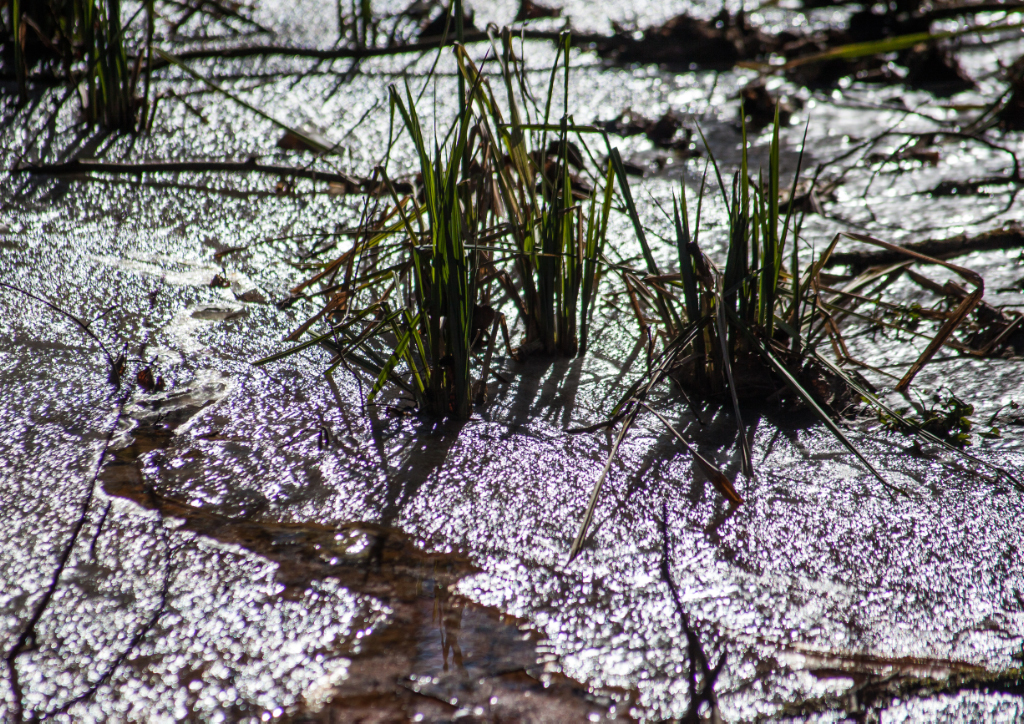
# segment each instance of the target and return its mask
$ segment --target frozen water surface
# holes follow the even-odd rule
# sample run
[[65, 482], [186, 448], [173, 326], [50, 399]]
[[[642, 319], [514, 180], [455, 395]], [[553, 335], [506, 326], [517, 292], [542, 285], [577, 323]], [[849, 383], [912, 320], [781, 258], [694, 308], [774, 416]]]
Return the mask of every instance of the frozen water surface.
[[[980, 465], [889, 433], [865, 416], [849, 432], [868, 457], [910, 496], [893, 496], [811, 419], [766, 410], [747, 413], [757, 477], [741, 477], [731, 413], [708, 407], [703, 428], [666, 389], [662, 407], [736, 482], [747, 503], [730, 510], [663, 428], [642, 425], [625, 440], [608, 479], [588, 545], [572, 565], [565, 557], [611, 443], [610, 432], [568, 433], [601, 421], [632, 378], [621, 367], [639, 349], [635, 331], [611, 304], [599, 307], [590, 354], [582, 361], [500, 361], [504, 378], [491, 403], [463, 424], [434, 422], [387, 407], [364, 407], [365, 384], [339, 372], [336, 393], [322, 376], [327, 353], [313, 349], [259, 369], [250, 362], [276, 351], [307, 310], [273, 306], [304, 273], [289, 263], [359, 216], [360, 198], [328, 195], [323, 184], [304, 181], [282, 196], [269, 176], [191, 173], [94, 178], [6, 175], [0, 224], [0, 279], [87, 320], [113, 357], [125, 350], [131, 372], [150, 364], [167, 389], [150, 393], [110, 385], [105, 354], [72, 320], [6, 286], [0, 292], [0, 634], [6, 656], [37, 609], [78, 520], [85, 523], [27, 650], [5, 665], [0, 710], [64, 721], [354, 721], [662, 720], [685, 715], [690, 701], [688, 644], [666, 573], [711, 665], [723, 662], [715, 686], [723, 719], [829, 721], [882, 714], [885, 721], [1019, 721], [1024, 627], [1024, 494]], [[324, 66], [286, 58], [193, 63], [281, 121], [318, 128], [344, 149], [331, 163], [364, 175], [378, 162], [389, 131], [385, 88], [406, 73], [418, 89], [434, 57], [363, 60], [348, 83], [337, 82], [350, 61]], [[972, 198], [928, 196], [939, 180], [1006, 174], [1008, 154], [953, 139], [939, 142], [940, 165], [850, 172], [824, 216], [809, 216], [802, 236], [820, 249], [841, 229], [860, 228], [899, 241], [977, 232], [1020, 217], [1021, 205], [1005, 189]], [[30, 142], [30, 160], [54, 160], [63, 149], [111, 159], [248, 158], [301, 165], [313, 157], [276, 148], [280, 130], [170, 68], [159, 83], [177, 94], [164, 99], [151, 137], [98, 139], [82, 129], [68, 103], [48, 129], [15, 123], [3, 133], [3, 165], [10, 169]], [[738, 157], [735, 91], [755, 74], [609, 68], [586, 50], [574, 52], [573, 108], [577, 121], [608, 120], [628, 107], [654, 117], [670, 109], [697, 118], [726, 167]], [[806, 102], [784, 134], [786, 163], [793, 167], [804, 122], [810, 117], [808, 164], [828, 161], [886, 126], [925, 131], [956, 110], [922, 93], [857, 84], [830, 94], [785, 87]], [[981, 424], [1011, 401], [1024, 402], [1020, 361], [949, 356], [920, 374], [920, 389], [946, 389], [975, 404]], [[646, 223], [667, 237], [670, 225], [659, 210], [681, 180], [695, 190], [704, 161], [667, 156], [638, 138], [619, 140], [623, 153], [652, 172], [633, 188]], [[333, 4], [258, 4], [256, 17], [296, 45], [331, 45], [336, 29]], [[584, 30], [657, 22], [693, 5], [570, 2], [565, 11]], [[992, 304], [1024, 304], [1020, 252], [996, 251], [961, 260], [984, 275]], [[1022, 475], [1021, 413], [1002, 409], [1000, 440], [976, 439], [973, 455]], [[454, 63], [444, 55], [424, 97], [443, 119], [454, 103]], [[1020, 54], [1020, 45], [965, 51], [964, 64], [974, 75]], [[882, 337], [857, 340], [857, 354], [880, 365], [911, 361]], [[712, 255], [725, 247], [722, 203], [706, 202], [706, 243]], [[766, 9], [771, 26], [838, 23], [836, 10], [799, 15]], [[500, 2], [477, 8], [479, 21], [508, 22], [516, 7]], [[524, 57], [540, 72], [554, 58], [550, 45], [528, 43]], [[994, 78], [956, 101], [982, 103], [1002, 92]], [[412, 149], [400, 143], [392, 161], [409, 170]], [[622, 257], [631, 256], [631, 233], [621, 219]], [[1001, 145], [1020, 152], [1020, 134], [1006, 134]], [[231, 286], [209, 286], [219, 273]]]

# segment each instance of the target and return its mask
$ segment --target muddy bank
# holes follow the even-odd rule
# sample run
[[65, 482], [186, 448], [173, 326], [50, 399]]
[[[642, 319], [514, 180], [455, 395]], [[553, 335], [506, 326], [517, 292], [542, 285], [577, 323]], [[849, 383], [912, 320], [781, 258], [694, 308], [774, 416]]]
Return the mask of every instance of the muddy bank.
[[275, 580], [284, 587], [279, 596], [298, 599], [315, 582], [330, 578], [353, 594], [375, 598], [388, 614], [366, 637], [359, 634], [346, 645], [347, 668], [343, 679], [326, 686], [303, 705], [289, 706], [282, 720], [300, 722], [362, 721], [366, 722], [409, 721], [441, 722], [457, 718], [485, 721], [563, 722], [593, 720], [630, 722], [631, 694], [623, 690], [598, 691], [563, 675], [543, 636], [531, 629], [527, 621], [507, 616], [495, 608], [479, 605], [457, 592], [458, 581], [479, 571], [464, 555], [425, 552], [405, 532], [372, 523], [351, 523], [335, 526], [313, 523], [275, 523], [229, 517], [164, 496], [146, 482], [144, 457], [162, 453], [172, 437], [166, 416], [158, 424], [144, 423], [131, 430], [132, 443], [112, 453], [99, 476], [105, 492], [181, 522], [177, 530], [193, 532], [224, 545], [241, 547], [276, 564]]

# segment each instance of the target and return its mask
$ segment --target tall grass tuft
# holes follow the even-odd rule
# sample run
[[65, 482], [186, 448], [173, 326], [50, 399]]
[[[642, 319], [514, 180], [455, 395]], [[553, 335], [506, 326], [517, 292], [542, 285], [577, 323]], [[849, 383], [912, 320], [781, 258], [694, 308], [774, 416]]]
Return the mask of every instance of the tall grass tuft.
[[[568, 111], [569, 39], [566, 34], [551, 72], [544, 107], [534, 101], [521, 65], [513, 53], [511, 35], [506, 30], [495, 53], [500, 70], [489, 79], [458, 44], [455, 51], [464, 87], [458, 115], [440, 138], [428, 139], [410, 89], [390, 88], [391, 120], [411, 141], [418, 159], [417, 192], [400, 196], [385, 166], [377, 169], [384, 193], [369, 201], [351, 248], [343, 255], [320, 266], [316, 275], [294, 289], [292, 294], [325, 300], [316, 313], [290, 337], [301, 344], [261, 362], [278, 359], [313, 343], [328, 343], [337, 351], [332, 365], [355, 364], [375, 376], [370, 401], [388, 384], [409, 392], [422, 412], [466, 419], [475, 401], [484, 399], [491, 358], [500, 332], [509, 353], [517, 357], [531, 353], [568, 356], [584, 354], [614, 188], [612, 166], [597, 164], [582, 138], [597, 130], [575, 125]], [[512, 351], [504, 312], [518, 316], [524, 333], [523, 343]], [[562, 77], [562, 117], [552, 120], [556, 82]], [[490, 83], [497, 78], [504, 92], [502, 106]], [[329, 325], [327, 332], [310, 331], [322, 321]], [[481, 368], [474, 384], [474, 364]]]
[[[470, 186], [460, 183], [469, 140], [470, 116], [464, 111], [456, 121], [453, 140], [447, 152], [435, 144], [432, 154], [426, 144], [413, 98], [407, 87], [405, 100], [393, 86], [390, 90], [392, 109], [397, 108], [419, 156], [424, 203], [414, 206], [415, 224], [404, 211], [403, 203], [395, 197], [397, 209], [403, 218], [402, 228], [407, 235], [411, 268], [409, 293], [415, 317], [405, 308], [397, 318], [395, 350], [379, 374], [373, 391], [379, 390], [399, 359], [404, 360], [412, 374], [415, 395], [421, 409], [436, 414], [467, 418], [471, 408], [470, 368], [474, 310], [479, 252], [471, 259], [466, 247], [479, 237], [480, 209], [468, 208]], [[429, 247], [421, 247], [421, 240], [429, 240]]]
[[[144, 0], [137, 12], [129, 18], [123, 17], [121, 0], [48, 0], [33, 2], [15, 0], [10, 5], [9, 26], [6, 39], [12, 44], [16, 79], [22, 101], [27, 99], [30, 70], [45, 66], [65, 79], [66, 84], [79, 89], [86, 120], [110, 129], [132, 131], [146, 127], [154, 11], [153, 0]], [[145, 25], [141, 32], [142, 40], [135, 53], [135, 61], [130, 63], [126, 37], [130, 24], [142, 14]], [[139, 95], [140, 82], [144, 88], [143, 95]]]
[[[487, 165], [482, 171], [492, 180], [503, 215], [503, 235], [496, 241], [499, 251], [511, 262], [515, 284], [507, 273], [499, 276], [525, 325], [524, 351], [569, 356], [585, 353], [588, 327], [599, 260], [605, 240], [614, 187], [611, 166], [587, 162], [593, 159], [583, 137], [595, 130], [574, 125], [569, 112], [569, 35], [565, 34], [549, 77], [543, 108], [531, 102], [525, 75], [513, 52], [511, 34], [506, 30], [501, 37], [500, 62], [506, 113], [490, 85], [461, 48], [457, 55], [462, 73], [471, 89], [468, 101], [474, 108]], [[559, 59], [562, 63], [562, 114], [556, 123], [552, 118]], [[585, 170], [594, 174], [589, 180], [583, 177]]]
[[[779, 121], [777, 112], [770, 139], [768, 167], [753, 173], [749, 166], [749, 144], [744, 127], [740, 166], [727, 181], [709, 149], [709, 159], [728, 212], [728, 245], [722, 270], [700, 248], [698, 231], [708, 169], [698, 198], [696, 219], [691, 223], [685, 186], [673, 204], [672, 221], [675, 228], [679, 272], [665, 275], [657, 269], [634, 207], [626, 203], [647, 260], [648, 274], [632, 273], [632, 280], [658, 321], [662, 344], [647, 369], [613, 408], [613, 417], [623, 421], [605, 467], [594, 486], [586, 512], [569, 555], [574, 558], [582, 548], [605, 479], [620, 443], [643, 410], [652, 412], [689, 450], [721, 495], [735, 505], [744, 501], [728, 478], [709, 462], [699, 456], [665, 418], [647, 406], [647, 396], [663, 381], [673, 382], [696, 412], [695, 400], [727, 399], [737, 424], [742, 470], [749, 479], [754, 474], [749, 443], [740, 412], [743, 401], [772, 399], [809, 410], [888, 490], [905, 496], [909, 492], [887, 480], [850, 440], [841, 427], [841, 414], [858, 401], [873, 407], [890, 426], [951, 450], [957, 449], [923, 425], [896, 412], [856, 370], [860, 367], [887, 374], [850, 356], [841, 324], [869, 327], [880, 320], [858, 310], [865, 303], [909, 319], [914, 309], [878, 299], [878, 293], [905, 271], [920, 283], [922, 278], [910, 265], [937, 265], [960, 276], [974, 290], [960, 294], [952, 311], [933, 313], [941, 323], [931, 338], [918, 331], [902, 330], [929, 343], [898, 381], [893, 391], [905, 392], [918, 372], [944, 344], [964, 349], [951, 337], [981, 300], [984, 281], [974, 272], [861, 234], [839, 233], [810, 264], [801, 265], [797, 246], [802, 218], [794, 222], [792, 202], [783, 214], [781, 198]], [[842, 237], [903, 253], [907, 261], [884, 269], [871, 269], [835, 288], [822, 271]], [[803, 152], [787, 196], [795, 199]], [[637, 306], [638, 325], [647, 325], [647, 310]], [[1019, 484], [1006, 470], [995, 468], [998, 473]], [[993, 466], [959, 451], [981, 465]], [[927, 289], [940, 286], [924, 279]]]

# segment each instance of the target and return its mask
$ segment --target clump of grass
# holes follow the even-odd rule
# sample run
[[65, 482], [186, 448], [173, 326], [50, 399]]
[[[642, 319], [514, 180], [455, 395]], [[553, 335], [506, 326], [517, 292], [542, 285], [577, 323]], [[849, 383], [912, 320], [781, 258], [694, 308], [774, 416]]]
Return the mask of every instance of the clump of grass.
[[[9, 24], [5, 31], [5, 40], [13, 49], [15, 72], [19, 93], [23, 101], [27, 99], [29, 72], [34, 68], [44, 68], [63, 78], [70, 87], [79, 87], [86, 121], [117, 130], [137, 130], [146, 126], [149, 90], [154, 11], [153, 0], [145, 0], [137, 12], [125, 21], [120, 0], [49, 0], [38, 2], [13, 1], [9, 6]], [[144, 18], [141, 47], [136, 49], [136, 61], [130, 64], [126, 38], [128, 27], [141, 13]], [[140, 82], [144, 92], [139, 94]]]
[[[857, 371], [858, 367], [889, 374], [852, 357], [847, 347], [843, 328], [882, 325], [897, 328], [904, 336], [928, 340], [924, 350], [893, 388], [905, 394], [916, 375], [944, 344], [959, 345], [952, 336], [981, 302], [984, 281], [974, 272], [865, 235], [840, 232], [811, 264], [800, 263], [797, 244], [802, 220], [780, 210], [780, 154], [779, 125], [777, 114], [770, 141], [768, 169], [751, 174], [745, 127], [740, 167], [727, 183], [709, 150], [710, 161], [728, 211], [729, 241], [723, 270], [701, 251], [698, 235], [707, 172], [698, 198], [695, 224], [690, 223], [685, 186], [672, 208], [679, 272], [663, 274], [656, 265], [638, 217], [626, 193], [628, 207], [647, 262], [647, 275], [635, 271], [630, 275], [642, 304], [635, 307], [639, 326], [645, 326], [650, 312], [659, 322], [660, 351], [653, 355], [648, 369], [615, 406], [612, 417], [624, 421], [594, 490], [570, 554], [573, 558], [581, 549], [607, 472], [620, 444], [640, 413], [651, 410], [645, 399], [660, 382], [673, 381], [695, 413], [700, 402], [727, 398], [736, 419], [743, 473], [750, 478], [754, 474], [749, 443], [742, 420], [741, 405], [745, 400], [774, 401], [807, 409], [890, 491], [907, 495], [907, 491], [889, 482], [847, 437], [840, 425], [844, 409], [861, 400], [874, 407], [890, 426], [953, 450], [961, 449], [967, 409], [962, 402], [941, 414], [910, 419], [890, 408]], [[960, 288], [952, 308], [930, 316], [941, 324], [930, 337], [918, 329], [926, 313], [919, 305], [884, 302], [878, 296], [899, 274], [907, 273], [919, 283], [924, 277], [909, 267], [935, 264], [960, 276], [973, 290]], [[822, 274], [830, 256], [843, 236], [900, 253], [906, 261], [881, 269], [870, 269], [836, 288], [839, 279]], [[743, 502], [730, 480], [707, 460], [697, 461], [723, 497], [736, 504]], [[883, 313], [873, 317], [858, 310], [864, 304], [877, 306]], [[801, 171], [799, 161], [790, 195], [794, 195]], [[690, 446], [671, 425], [673, 436]]]
[[[522, 351], [570, 356], [585, 353], [588, 322], [599, 258], [604, 244], [614, 188], [611, 163], [589, 181], [581, 176], [593, 159], [582, 135], [597, 130], [573, 125], [568, 107], [570, 70], [568, 33], [564, 35], [559, 55], [563, 60], [563, 108], [559, 122], [550, 122], [559, 60], [552, 67], [543, 108], [529, 104], [525, 75], [514, 56], [509, 32], [502, 37], [501, 70], [509, 116], [506, 120], [493, 90], [465, 53], [459, 52], [460, 67], [472, 90], [469, 102], [475, 106], [485, 166], [480, 169], [493, 184], [504, 213], [502, 235], [496, 239], [496, 250], [510, 262], [514, 283], [507, 272], [497, 277], [510, 296], [527, 332]], [[594, 162], [589, 170], [602, 169]]]
[[[586, 179], [584, 173], [599, 168], [582, 137], [596, 130], [574, 125], [568, 111], [569, 39], [567, 34], [552, 69], [543, 108], [533, 103], [521, 65], [513, 54], [511, 34], [502, 34], [498, 77], [505, 89], [505, 113], [488, 79], [460, 47], [455, 47], [464, 89], [459, 114], [440, 139], [427, 140], [411, 90], [390, 88], [392, 122], [411, 140], [418, 159], [418, 192], [400, 197], [385, 165], [377, 170], [384, 193], [370, 200], [351, 249], [321, 266], [318, 273], [292, 291], [327, 300], [290, 338], [295, 342], [310, 334], [313, 338], [262, 362], [280, 358], [312, 343], [329, 343], [336, 352], [332, 365], [353, 364], [375, 375], [370, 401], [388, 384], [410, 393], [421, 411], [440, 416], [468, 418], [474, 401], [483, 401], [492, 356], [500, 331], [510, 354], [520, 357], [532, 353], [571, 356], [585, 353], [588, 327], [612, 201], [614, 173], [610, 165]], [[512, 351], [503, 309], [518, 315], [525, 333], [524, 343]], [[564, 72], [563, 112], [557, 123], [550, 122], [558, 69]], [[326, 332], [310, 331], [321, 320], [329, 325]], [[473, 365], [479, 365], [479, 378], [473, 383]]]
[[[574, 557], [581, 548], [605, 478], [619, 446], [640, 413], [651, 412], [685, 445], [717, 490], [732, 503], [744, 502], [731, 480], [646, 402], [661, 382], [674, 383], [694, 410], [706, 401], [723, 400], [730, 405], [737, 424], [744, 475], [754, 476], [751, 453], [742, 418], [742, 403], [753, 398], [809, 409], [890, 492], [908, 494], [885, 478], [847, 437], [840, 424], [844, 410], [861, 398], [900, 428], [954, 450], [955, 444], [892, 409], [855, 368], [889, 374], [853, 358], [843, 338], [851, 326], [863, 330], [881, 324], [928, 343], [893, 389], [901, 393], [980, 304], [984, 281], [971, 271], [862, 234], [839, 233], [811, 263], [802, 263], [797, 245], [803, 220], [783, 207], [778, 116], [772, 129], [767, 168], [751, 173], [745, 129], [740, 167], [727, 184], [711, 152], [692, 222], [685, 187], [672, 206], [678, 272], [660, 269], [641, 223], [619, 153], [607, 143], [607, 161], [597, 163], [584, 138], [601, 130], [575, 124], [569, 111], [569, 38], [565, 35], [540, 104], [535, 101], [506, 29], [493, 53], [501, 72], [488, 77], [456, 44], [460, 83], [458, 116], [428, 140], [411, 89], [390, 88], [391, 121], [411, 140], [419, 165], [417, 189], [400, 196], [385, 163], [374, 172], [380, 192], [368, 198], [348, 251], [316, 266], [316, 274], [293, 289], [291, 295], [317, 302], [317, 311], [288, 338], [298, 345], [260, 361], [266, 363], [319, 343], [334, 351], [328, 375], [341, 365], [360, 368], [374, 376], [369, 402], [388, 386], [407, 392], [422, 412], [464, 420], [484, 394], [500, 330], [510, 356], [538, 353], [568, 356], [585, 354], [589, 321], [601, 266], [618, 271], [641, 327], [651, 340], [648, 368], [614, 407], [612, 419], [623, 421], [571, 551]], [[917, 281], [925, 278], [910, 266], [937, 265], [958, 275], [970, 289], [958, 285], [950, 308], [940, 312], [881, 300], [880, 293], [904, 271]], [[699, 231], [708, 170], [713, 168], [728, 214], [729, 246], [721, 270], [700, 248]], [[843, 237], [898, 253], [904, 262], [844, 278], [822, 272]], [[603, 253], [616, 187], [620, 204], [634, 227], [645, 269], [605, 265]], [[515, 313], [522, 325], [525, 342], [512, 352], [504, 312]], [[563, 93], [560, 118], [552, 118], [560, 69]], [[920, 330], [924, 321], [938, 322], [932, 337]], [[501, 101], [490, 84], [495, 77], [505, 88]], [[788, 197], [793, 198], [800, 179], [799, 163]], [[881, 311], [873, 317], [860, 309], [871, 304]]]

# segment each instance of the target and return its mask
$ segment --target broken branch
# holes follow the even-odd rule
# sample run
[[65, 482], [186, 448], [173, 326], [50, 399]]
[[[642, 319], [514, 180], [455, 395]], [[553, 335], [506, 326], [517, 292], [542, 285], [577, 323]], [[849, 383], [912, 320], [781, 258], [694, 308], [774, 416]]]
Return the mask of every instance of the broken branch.
[[965, 234], [942, 240], [929, 240], [902, 245], [898, 250], [887, 248], [877, 251], [834, 252], [825, 264], [826, 267], [847, 266], [859, 271], [870, 267], [894, 264], [906, 260], [907, 256], [906, 252], [914, 252], [934, 259], [945, 260], [976, 252], [1024, 248], [1024, 229], [1019, 222], [1011, 222], [1003, 227], [985, 232], [974, 237], [969, 237]]
[[[244, 161], [155, 161], [134, 163], [97, 161], [77, 159], [65, 163], [24, 165], [14, 168], [12, 172], [46, 175], [72, 175], [89, 173], [129, 174], [199, 172], [260, 173], [269, 175], [293, 177], [338, 184], [343, 187], [343, 194], [376, 193], [384, 189], [381, 185], [370, 180], [336, 172], [325, 172], [307, 168], [273, 164], [260, 164], [257, 159], [253, 158]], [[409, 193], [413, 190], [410, 184], [396, 184], [396, 190], [402, 193]]]

